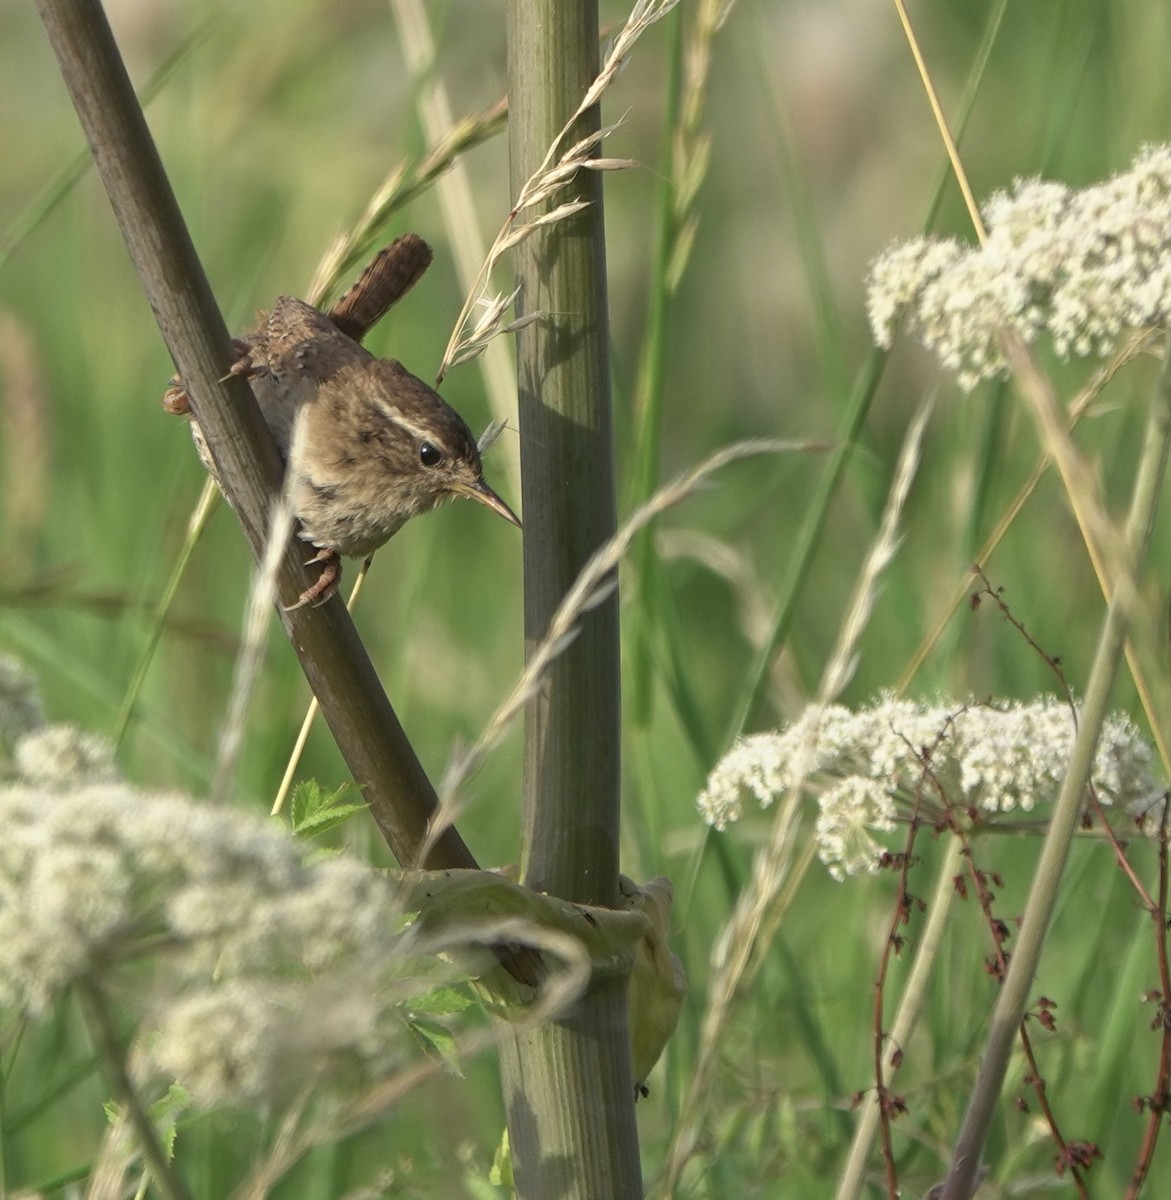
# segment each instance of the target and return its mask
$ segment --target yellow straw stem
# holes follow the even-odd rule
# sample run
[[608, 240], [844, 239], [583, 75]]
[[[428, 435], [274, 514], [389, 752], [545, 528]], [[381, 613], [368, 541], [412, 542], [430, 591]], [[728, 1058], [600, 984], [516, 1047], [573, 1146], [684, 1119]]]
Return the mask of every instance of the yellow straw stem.
[[[312, 726], [320, 708], [315, 695], [310, 701], [308, 707], [271, 809], [271, 815], [275, 816], [280, 814], [289, 792]], [[372, 556], [368, 556], [364, 561], [356, 577], [346, 604], [347, 612], [352, 612], [371, 564]]]

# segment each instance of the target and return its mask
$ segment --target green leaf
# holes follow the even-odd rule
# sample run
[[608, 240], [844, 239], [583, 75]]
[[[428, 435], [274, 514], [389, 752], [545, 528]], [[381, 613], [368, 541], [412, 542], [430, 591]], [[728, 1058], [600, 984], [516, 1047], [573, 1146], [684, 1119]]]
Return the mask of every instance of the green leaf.
[[173, 1160], [178, 1121], [183, 1112], [191, 1105], [191, 1093], [178, 1084], [172, 1084], [167, 1093], [151, 1105], [149, 1111], [153, 1122], [161, 1137], [165, 1154], [168, 1162]]
[[459, 988], [447, 986], [441, 986], [432, 989], [411, 1002], [411, 1014], [421, 1013], [433, 1016], [454, 1015], [466, 1011], [474, 1002], [471, 996]]
[[494, 1161], [489, 1173], [489, 1181], [497, 1186], [513, 1189], [515, 1185], [513, 1172], [510, 1146], [507, 1127], [503, 1134], [494, 1156]]
[[294, 787], [290, 808], [292, 828], [295, 835], [304, 838], [317, 837], [339, 825], [356, 813], [366, 811], [366, 802], [342, 802], [356, 788], [349, 780], [331, 792], [327, 792], [316, 780], [305, 780]]
[[408, 1026], [417, 1036], [427, 1052], [437, 1057], [458, 1077], [464, 1077], [459, 1062], [456, 1046], [456, 1040], [451, 1031], [439, 1022], [412, 1012], [407, 1015]]
[[[162, 1143], [167, 1162], [173, 1161], [178, 1119], [191, 1103], [191, 1093], [178, 1084], [172, 1084], [165, 1095], [153, 1102], [147, 1111]], [[111, 1126], [117, 1127], [124, 1118], [123, 1106], [113, 1100], [107, 1100], [103, 1105], [103, 1112]]]

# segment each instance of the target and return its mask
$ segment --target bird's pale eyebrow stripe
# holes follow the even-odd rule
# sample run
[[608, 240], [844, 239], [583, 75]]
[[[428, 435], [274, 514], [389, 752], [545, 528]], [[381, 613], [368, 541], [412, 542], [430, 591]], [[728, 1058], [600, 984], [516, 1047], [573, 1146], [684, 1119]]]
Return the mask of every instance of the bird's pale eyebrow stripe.
[[404, 420], [401, 410], [398, 406], [388, 403], [380, 397], [375, 395], [369, 398], [372, 403], [388, 420], [397, 424], [410, 424]]
[[416, 440], [444, 444], [440, 432], [433, 427], [415, 424], [404, 416], [400, 408], [386, 402], [379, 397], [373, 397], [374, 403], [383, 415], [390, 421], [409, 432]]

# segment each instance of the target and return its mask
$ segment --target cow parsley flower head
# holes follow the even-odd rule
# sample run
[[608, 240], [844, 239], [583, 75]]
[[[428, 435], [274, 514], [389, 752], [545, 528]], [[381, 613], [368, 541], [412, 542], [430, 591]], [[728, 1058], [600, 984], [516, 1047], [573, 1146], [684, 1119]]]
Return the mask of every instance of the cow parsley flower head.
[[819, 854], [833, 878], [841, 881], [846, 876], [875, 870], [884, 848], [874, 835], [881, 832], [890, 833], [896, 828], [896, 808], [890, 793], [880, 782], [854, 774], [827, 788], [820, 796], [815, 831]]
[[[938, 811], [945, 803], [981, 814], [1023, 813], [1055, 800], [1069, 763], [1076, 727], [1069, 706], [1053, 696], [1027, 703], [930, 705], [886, 696], [857, 713], [839, 706], [813, 707], [786, 729], [742, 738], [713, 770], [697, 803], [704, 820], [721, 830], [741, 816], [745, 798], [752, 797], [764, 808], [798, 785], [817, 795], [819, 810], [815, 831], [820, 857], [835, 878], [877, 869], [885, 846], [880, 835], [892, 832], [900, 810], [908, 813], [917, 794]], [[1100, 802], [1141, 812], [1162, 790], [1151, 774], [1152, 752], [1129, 718], [1117, 713], [1107, 720], [1097, 746], [1092, 779]]]
[[[406, 1031], [420, 995], [451, 974], [408, 921], [398, 885], [363, 864], [341, 856], [319, 859], [271, 820], [222, 806], [201, 805], [179, 795], [146, 793], [118, 779], [111, 744], [68, 725], [46, 725], [34, 682], [15, 661], [0, 657], [0, 750], [11, 750], [15, 778], [0, 782], [0, 1009], [39, 1019], [72, 987], [96, 984], [99, 992], [137, 1002], [145, 1035], [132, 1059], [137, 1076], [167, 1072], [207, 1106], [268, 1104], [302, 1088], [363, 1084], [403, 1061], [417, 1044]], [[134, 987], [125, 988], [124, 971], [134, 963]]]
[[952, 239], [918, 238], [891, 246], [872, 266], [868, 304], [873, 335], [880, 346], [890, 347], [897, 322], [906, 315], [922, 341], [958, 379], [965, 390], [1008, 369], [1000, 346], [1001, 334], [1012, 333], [1029, 343], [1047, 331], [1059, 357], [1108, 355], [1127, 331], [1171, 325], [1171, 145], [1145, 147], [1126, 172], [1080, 191], [1039, 179], [1017, 180], [1011, 189], [994, 194], [983, 210], [988, 233], [985, 245], [964, 248]]
[[244, 1104], [277, 1098], [288, 1089], [339, 1076], [367, 1078], [403, 1056], [406, 1005], [419, 990], [419, 967], [395, 885], [363, 864], [341, 857], [308, 862], [305, 847], [271, 821], [222, 807], [210, 808], [174, 795], [151, 795], [116, 782], [55, 788], [17, 784], [0, 789], [0, 1006], [39, 1018], [65, 990], [85, 980], [106, 984], [123, 963], [162, 953], [145, 1006], [159, 1025], [152, 1058], [208, 1104]]
[[114, 781], [118, 776], [112, 744], [99, 735], [87, 733], [67, 724], [53, 724], [28, 732], [16, 743], [14, 757], [17, 773], [26, 784], [48, 787], [63, 787], [73, 784]]
[[959, 240], [915, 238], [892, 245], [873, 265], [868, 292], [868, 309], [871, 326], [877, 344], [886, 350], [891, 347], [898, 322], [906, 308], [917, 301], [919, 294], [934, 280], [947, 273], [966, 252]]
[[280, 1100], [310, 1083], [335, 1083], [345, 1074], [367, 1078], [391, 1068], [401, 1056], [402, 1030], [395, 1007], [377, 1002], [377, 978], [359, 979], [348, 973], [339, 980], [290, 981], [256, 978], [230, 978], [213, 987], [196, 990], [172, 1000], [163, 1011], [153, 1057], [158, 1068], [183, 1082], [201, 1104], [208, 1107], [235, 1106]]

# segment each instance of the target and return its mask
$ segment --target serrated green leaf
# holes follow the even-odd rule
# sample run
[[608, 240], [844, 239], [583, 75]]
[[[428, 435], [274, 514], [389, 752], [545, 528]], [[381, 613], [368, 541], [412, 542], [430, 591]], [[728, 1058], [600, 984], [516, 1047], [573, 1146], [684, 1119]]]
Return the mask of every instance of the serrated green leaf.
[[292, 828], [295, 836], [305, 838], [318, 837], [355, 814], [364, 811], [367, 807], [364, 802], [343, 801], [356, 787], [348, 780], [329, 793], [315, 780], [306, 780], [295, 786], [291, 800], [290, 809]]
[[[149, 1115], [162, 1144], [168, 1162], [173, 1159], [178, 1120], [181, 1115], [191, 1104], [191, 1093], [176, 1082], [171, 1085], [166, 1094], [153, 1102], [148, 1109]], [[121, 1106], [117, 1101], [110, 1099], [103, 1104], [103, 1111], [109, 1124], [115, 1127], [125, 1118]]]
[[149, 1111], [153, 1122], [161, 1137], [166, 1157], [168, 1162], [173, 1159], [179, 1117], [191, 1104], [191, 1093], [176, 1082], [170, 1086], [167, 1093], [152, 1104]]
[[456, 1048], [456, 1040], [450, 1030], [440, 1023], [412, 1012], [407, 1018], [408, 1024], [428, 1052], [439, 1058], [457, 1077], [463, 1078]]

